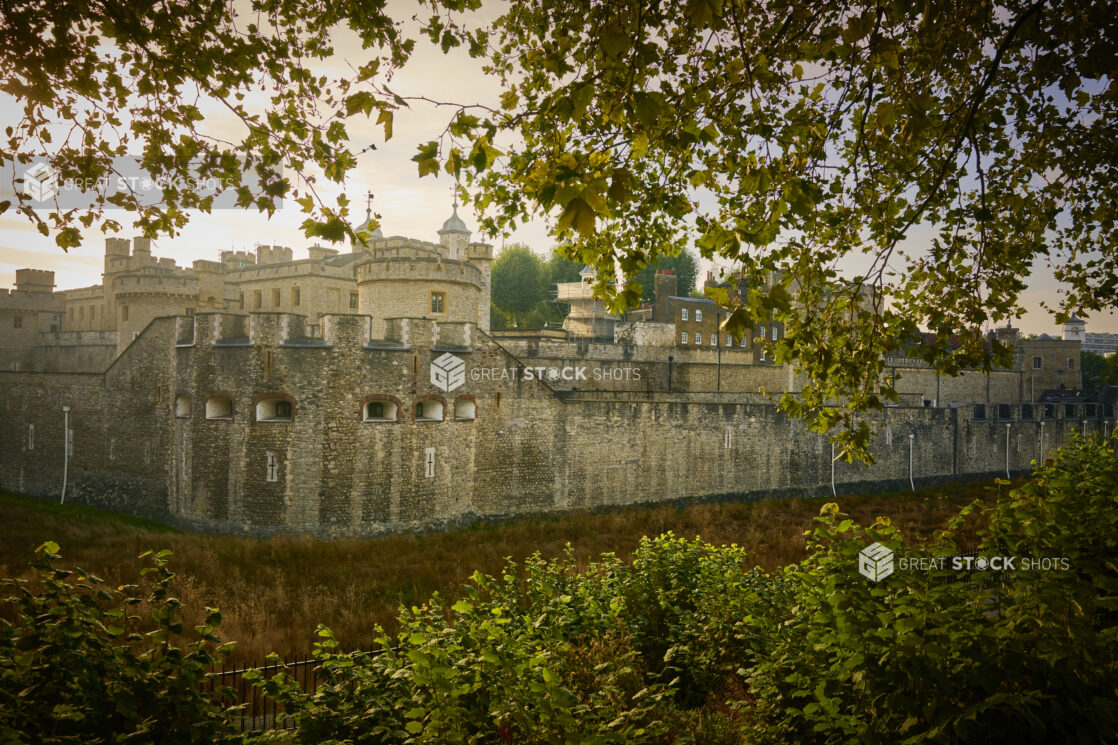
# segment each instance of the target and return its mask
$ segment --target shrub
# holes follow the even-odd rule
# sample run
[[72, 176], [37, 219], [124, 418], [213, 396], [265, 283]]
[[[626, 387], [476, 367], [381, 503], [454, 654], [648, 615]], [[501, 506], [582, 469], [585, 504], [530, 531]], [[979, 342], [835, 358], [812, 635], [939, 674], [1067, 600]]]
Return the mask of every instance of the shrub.
[[[394, 639], [382, 634], [375, 654], [344, 653], [328, 629], [321, 628], [315, 654], [320, 667], [318, 692], [305, 695], [285, 673], [257, 682], [294, 717], [302, 745], [343, 741], [358, 743], [572, 742], [587, 743], [637, 743], [654, 741], [666, 727], [652, 715], [666, 694], [662, 685], [646, 685], [632, 663], [636, 655], [623, 647], [601, 655], [591, 669], [567, 636], [587, 630], [579, 615], [602, 624], [603, 617], [590, 592], [559, 593], [570, 578], [563, 566], [533, 559], [524, 589], [513, 564], [499, 580], [476, 572], [463, 597], [447, 609], [436, 594], [425, 606], [401, 611], [401, 631]], [[576, 595], [595, 612], [577, 608]]]
[[57, 544], [45, 543], [31, 564], [39, 576], [35, 591], [26, 581], [5, 579], [1, 584], [16, 593], [3, 602], [16, 606], [15, 622], [0, 621], [0, 743], [229, 743], [240, 741], [234, 730], [235, 710], [218, 703], [204, 689], [209, 671], [216, 658], [229, 651], [215, 635], [221, 614], [208, 608], [205, 624], [196, 628], [197, 638], [179, 647], [173, 642], [185, 633], [178, 618], [180, 603], [169, 594], [173, 573], [166, 567], [168, 552], [144, 555], [152, 564], [142, 570], [142, 584], [109, 589], [97, 578], [77, 569], [70, 571], [53, 568], [52, 562], [59, 560]]
[[[1118, 531], [1118, 461], [1110, 444], [1084, 438], [1065, 449], [1051, 466], [1038, 469], [1032, 482], [991, 507], [963, 510], [984, 512], [988, 522], [977, 555], [1067, 559], [1068, 571], [980, 571], [962, 575], [951, 568], [900, 572], [875, 584], [856, 573], [857, 553], [870, 542], [880, 542], [902, 557], [948, 556], [956, 550], [951, 533], [921, 549], [908, 545], [884, 518], [864, 530], [838, 513], [837, 505], [826, 506], [812, 535], [812, 556], [784, 573], [795, 593], [789, 615], [774, 633], [772, 655], [749, 670], [757, 726], [764, 738], [803, 742], [1110, 742], [1118, 733], [1118, 710], [1114, 681], [1118, 679], [1118, 637], [1116, 623]], [[965, 513], [951, 527], [959, 529]]]

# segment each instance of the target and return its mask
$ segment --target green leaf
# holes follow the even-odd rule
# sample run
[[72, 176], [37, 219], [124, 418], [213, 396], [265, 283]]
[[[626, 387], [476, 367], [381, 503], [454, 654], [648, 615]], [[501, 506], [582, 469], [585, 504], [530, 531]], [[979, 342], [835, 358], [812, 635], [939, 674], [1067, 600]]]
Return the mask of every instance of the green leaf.
[[393, 133], [393, 111], [385, 109], [380, 111], [376, 124], [382, 124], [384, 128], [384, 136], [386, 141], [391, 140]]
[[574, 229], [584, 238], [592, 236], [594, 232], [597, 213], [581, 196], [573, 199], [569, 202], [559, 218], [556, 226], [559, 231]]

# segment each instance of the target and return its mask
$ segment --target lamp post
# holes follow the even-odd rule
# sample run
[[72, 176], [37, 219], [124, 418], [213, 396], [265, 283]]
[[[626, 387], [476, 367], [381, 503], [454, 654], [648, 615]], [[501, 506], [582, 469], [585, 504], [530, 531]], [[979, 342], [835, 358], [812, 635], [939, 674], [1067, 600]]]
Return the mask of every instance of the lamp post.
[[70, 441], [68, 421], [70, 407], [65, 404], [62, 408], [64, 416], [63, 444], [64, 448], [64, 465], [60, 504], [64, 504], [66, 492], [68, 471], [68, 460], [70, 448]]

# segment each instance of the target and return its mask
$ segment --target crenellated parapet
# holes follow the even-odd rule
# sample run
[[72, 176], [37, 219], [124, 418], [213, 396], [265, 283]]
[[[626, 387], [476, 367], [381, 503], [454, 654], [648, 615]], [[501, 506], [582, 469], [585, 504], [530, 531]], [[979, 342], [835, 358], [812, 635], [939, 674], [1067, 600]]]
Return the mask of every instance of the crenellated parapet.
[[362, 283], [382, 281], [413, 281], [417, 282], [434, 281], [467, 284], [480, 288], [484, 282], [481, 270], [469, 263], [447, 260], [437, 256], [420, 256], [375, 258], [357, 265], [357, 279], [359, 287]]

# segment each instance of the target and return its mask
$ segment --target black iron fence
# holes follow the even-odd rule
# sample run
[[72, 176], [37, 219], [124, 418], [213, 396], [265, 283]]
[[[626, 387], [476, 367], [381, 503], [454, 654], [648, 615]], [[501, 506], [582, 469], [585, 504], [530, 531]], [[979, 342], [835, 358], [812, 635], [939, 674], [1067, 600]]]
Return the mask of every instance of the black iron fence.
[[[300, 686], [304, 693], [313, 694], [318, 688], [318, 662], [312, 658], [287, 663], [269, 662], [259, 666], [244, 665], [215, 667], [211, 672], [208, 685], [210, 693], [217, 697], [221, 688], [229, 689], [234, 697], [233, 703], [243, 705], [239, 726], [241, 732], [294, 728], [294, 720], [285, 715], [282, 705], [267, 696], [262, 689], [245, 677], [246, 673], [257, 671], [264, 678], [269, 678], [281, 671], [286, 672], [296, 684]], [[223, 698], [224, 703], [231, 702]]]

